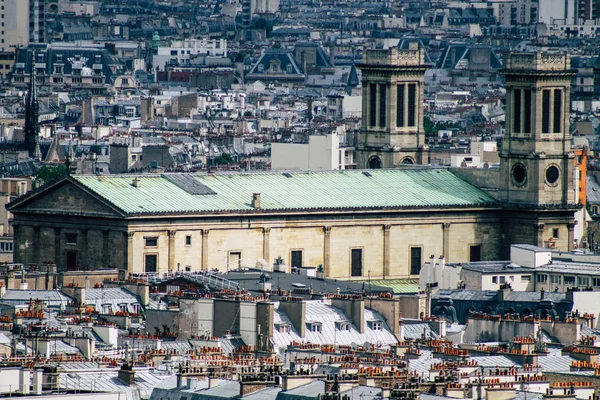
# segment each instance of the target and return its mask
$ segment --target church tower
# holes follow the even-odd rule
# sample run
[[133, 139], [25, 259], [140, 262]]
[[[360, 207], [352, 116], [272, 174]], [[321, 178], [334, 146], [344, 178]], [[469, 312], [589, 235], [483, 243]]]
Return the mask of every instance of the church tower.
[[357, 168], [393, 168], [403, 164], [425, 164], [429, 163], [428, 147], [425, 143], [425, 135], [423, 125], [424, 77], [427, 67], [424, 62], [424, 50], [414, 43], [407, 49], [392, 48], [386, 50], [376, 49], [366, 50], [362, 64], [358, 65], [362, 72], [362, 124], [356, 148]]
[[571, 69], [569, 54], [539, 53], [516, 53], [508, 56], [503, 73], [506, 79], [506, 130], [500, 154], [500, 176], [499, 195], [507, 211], [505, 219], [505, 239], [512, 243], [528, 243], [527, 237], [536, 239], [531, 244], [546, 247], [558, 247], [564, 250], [571, 249], [573, 242], [574, 213], [577, 209], [575, 189], [574, 154], [571, 150], [571, 141], [569, 128], [570, 98], [570, 83], [575, 71]]

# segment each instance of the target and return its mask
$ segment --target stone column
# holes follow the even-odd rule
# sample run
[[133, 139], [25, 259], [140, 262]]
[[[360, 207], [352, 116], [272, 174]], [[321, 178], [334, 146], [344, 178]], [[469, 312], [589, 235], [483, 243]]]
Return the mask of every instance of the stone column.
[[390, 266], [390, 255], [391, 251], [390, 246], [390, 235], [391, 225], [383, 225], [383, 279], [385, 279], [391, 275]]
[[544, 247], [544, 224], [539, 224], [533, 224], [535, 237], [537, 238], [537, 244], [535, 244], [539, 247]]
[[102, 231], [103, 243], [103, 250], [102, 263], [102, 267], [104, 268], [108, 267], [109, 263], [110, 263], [109, 242], [109, 232], [108, 230], [104, 230]]
[[171, 272], [176, 269], [175, 259], [176, 253], [175, 249], [176, 247], [176, 230], [169, 230], [168, 232], [167, 230], [168, 238], [168, 271]]
[[54, 228], [55, 236], [55, 259], [54, 261], [56, 265], [58, 270], [63, 270], [66, 268], [63, 268], [61, 260], [61, 228]]
[[450, 260], [449, 254], [450, 250], [450, 230], [451, 224], [449, 223], [444, 223], [442, 224], [443, 232], [443, 255], [446, 262], [449, 262]]
[[[14, 224], [13, 227], [13, 261], [14, 263], [18, 263], [22, 261], [22, 252], [20, 248], [21, 240], [21, 232], [22, 230], [20, 225]], [[7, 285], [7, 288], [13, 288], [11, 287]]]
[[41, 249], [40, 236], [40, 231], [41, 229], [39, 225], [37, 225], [33, 227], [34, 231], [33, 242], [33, 263], [41, 264], [42, 260], [39, 258], [41, 258], [40, 253]]
[[567, 241], [568, 239], [568, 251], [570, 252], [573, 250], [574, 246], [574, 228], [576, 224], [577, 223], [572, 222], [567, 224], [568, 234]]
[[128, 238], [129, 237], [128, 232], [122, 232], [123, 247], [122, 262], [120, 268], [122, 272], [123, 270], [123, 275], [120, 279], [127, 279], [128, 261], [129, 252], [131, 248], [130, 249]]
[[78, 264], [84, 268], [89, 270], [92, 267], [89, 262], [88, 251], [88, 233], [87, 229], [82, 229], [81, 232], [81, 254], [79, 258]]
[[331, 273], [330, 268], [330, 244], [331, 226], [323, 226], [324, 238], [324, 246], [323, 265], [324, 273], [325, 277], [329, 277]]
[[126, 263], [127, 261], [126, 269], [128, 273], [137, 272], [143, 272], [143, 268], [141, 271], [135, 271], [134, 268], [134, 244], [133, 246], [134, 240], [135, 232], [126, 232], [127, 236], [127, 252]]
[[203, 270], [207, 270], [208, 268], [208, 254], [209, 256], [208, 250], [209, 252], [208, 243], [208, 237], [210, 229], [201, 229], [200, 231], [202, 235], [202, 262], [201, 269]]
[[263, 259], [269, 264], [267, 265], [272, 265], [272, 262], [270, 258], [270, 232], [271, 228], [267, 227], [263, 228]]

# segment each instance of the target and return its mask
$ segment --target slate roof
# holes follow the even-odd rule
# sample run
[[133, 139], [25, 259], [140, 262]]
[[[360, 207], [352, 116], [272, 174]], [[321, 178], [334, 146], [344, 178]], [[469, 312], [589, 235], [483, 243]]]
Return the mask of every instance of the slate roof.
[[600, 185], [593, 176], [588, 175], [586, 179], [586, 193], [587, 203], [592, 204], [600, 204]]
[[[54, 64], [64, 65], [63, 74], [68, 75], [72, 74], [74, 64], [80, 64], [84, 67], [91, 68], [95, 65], [102, 65], [102, 73], [106, 78], [107, 83], [112, 77], [122, 74], [124, 67], [116, 56], [112, 55], [109, 51], [101, 47], [91, 45], [87, 46], [66, 44], [49, 44], [40, 51], [38, 45], [35, 46], [38, 50], [36, 64], [37, 69], [43, 63], [46, 74], [51, 75], [54, 73]], [[25, 51], [20, 51], [15, 62], [25, 64], [25, 73], [29, 73], [31, 69], [33, 54], [30, 50], [35, 47], [31, 46]], [[96, 56], [100, 57], [97, 63]]]
[[16, 305], [28, 304], [30, 300], [40, 300], [44, 301], [47, 307], [64, 307], [73, 300], [68, 296], [58, 290], [31, 290], [11, 289], [7, 289], [4, 295], [0, 299], [0, 303], [6, 303]]
[[[302, 71], [295, 59], [291, 50], [285, 49], [272, 48], [266, 50], [259, 59], [253, 66], [248, 75], [268, 75], [273, 73], [270, 68], [272, 60], [277, 60], [280, 62], [279, 67], [279, 72], [276, 74], [302, 75]], [[288, 72], [288, 66], [291, 66], [291, 72]]]
[[[129, 175], [107, 176], [70, 176], [54, 185], [60, 185], [68, 181], [93, 193], [123, 213], [128, 215], [151, 214], [250, 212], [284, 212], [306, 210], [363, 210], [383, 210], [482, 207], [496, 206], [497, 202], [493, 197], [446, 169], [422, 168], [404, 168], [398, 169], [365, 171], [353, 170], [304, 173], [248, 173], [192, 175], [203, 185], [217, 194], [195, 195], [187, 192], [162, 175], [142, 175], [138, 177], [140, 185], [136, 188], [132, 184], [134, 176]], [[46, 190], [52, 190], [53, 184], [40, 190], [19, 198], [9, 205], [11, 212]], [[251, 206], [252, 193], [261, 193], [261, 209], [256, 209]]]
[[459, 63], [463, 60], [468, 62], [471, 61], [471, 51], [475, 48], [489, 51], [490, 60], [488, 68], [493, 69], [501, 69], [503, 65], [496, 53], [490, 46], [474, 45], [463, 43], [450, 43], [442, 52], [436, 64], [436, 68], [451, 69], [455, 69]]
[[[328, 279], [319, 280], [302, 275], [279, 272], [268, 272], [267, 274], [270, 278], [271, 285], [273, 290], [281, 289], [286, 291], [290, 291], [294, 289], [294, 284], [302, 284], [307, 288], [312, 288], [313, 293], [336, 293], [338, 289], [343, 293], [348, 293], [368, 291], [369, 287], [367, 283], [355, 281], [344, 281]], [[242, 287], [248, 291], [262, 293], [263, 291], [259, 282], [262, 272], [250, 270], [250, 271], [229, 272], [225, 274], [217, 275], [237, 283]], [[370, 290], [375, 293], [390, 291], [383, 285], [378, 285], [372, 282]]]
[[[313, 332], [307, 327], [304, 338], [299, 335], [286, 314], [279, 310], [279, 302], [275, 303], [274, 324], [286, 324], [290, 326], [289, 333], [283, 333], [274, 328], [273, 340], [279, 348], [286, 348], [292, 341], [319, 344], [355, 345], [363, 346], [365, 343], [384, 346], [397, 343], [397, 340], [379, 313], [365, 307], [364, 316], [365, 323], [364, 333], [360, 333], [352, 323], [349, 331], [342, 331], [336, 326], [336, 322], [348, 321], [349, 317], [340, 310], [325, 302], [317, 301], [306, 301], [305, 323], [321, 323], [321, 332]], [[373, 330], [367, 322], [372, 320], [382, 321], [383, 330]]]

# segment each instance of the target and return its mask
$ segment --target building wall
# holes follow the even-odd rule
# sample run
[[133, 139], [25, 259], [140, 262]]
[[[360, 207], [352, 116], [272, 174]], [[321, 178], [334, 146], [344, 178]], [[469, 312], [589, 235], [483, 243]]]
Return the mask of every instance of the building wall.
[[18, 47], [24, 47], [28, 45], [29, 41], [29, 0], [5, 0], [2, 4], [4, 8], [0, 14], [0, 20], [2, 27], [0, 38], [1, 39], [0, 46], [1, 51], [14, 51]]

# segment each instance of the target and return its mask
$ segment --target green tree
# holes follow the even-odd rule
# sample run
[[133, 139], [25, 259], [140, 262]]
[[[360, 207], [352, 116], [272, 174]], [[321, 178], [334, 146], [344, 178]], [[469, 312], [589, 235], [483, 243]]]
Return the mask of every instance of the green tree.
[[45, 165], [38, 169], [38, 170], [34, 176], [34, 186], [38, 187], [56, 180], [66, 176], [67, 174], [66, 166], [62, 164], [57, 165]]
[[232, 164], [234, 160], [230, 154], [223, 153], [214, 159], [214, 163], [215, 165]]

